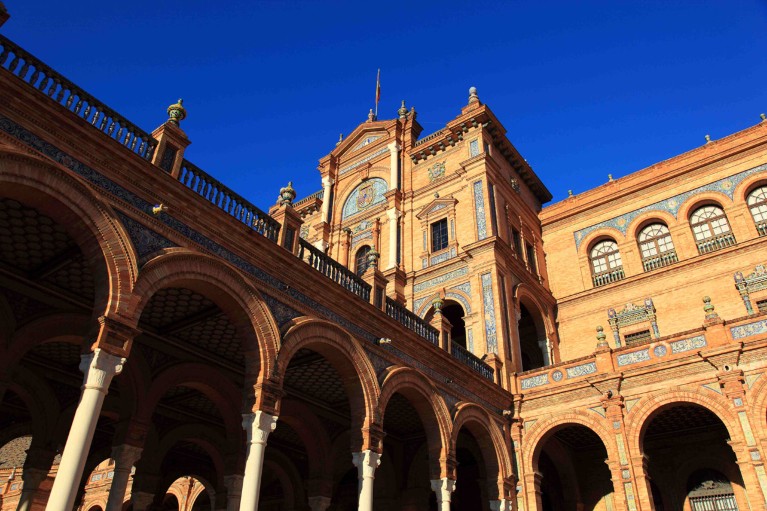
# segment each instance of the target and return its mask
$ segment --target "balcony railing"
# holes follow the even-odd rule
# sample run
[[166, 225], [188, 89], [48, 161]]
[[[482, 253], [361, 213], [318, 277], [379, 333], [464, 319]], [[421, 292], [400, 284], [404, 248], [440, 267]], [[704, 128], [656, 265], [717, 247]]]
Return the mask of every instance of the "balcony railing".
[[698, 251], [701, 255], [717, 251], [732, 246], [736, 245], [736, 241], [734, 235], [730, 233], [725, 234], [697, 242]]
[[415, 142], [414, 147], [420, 145], [429, 141], [437, 138], [444, 133], [444, 129], [442, 129], [429, 135]]
[[679, 260], [675, 251], [668, 251], [657, 255], [643, 258], [642, 262], [645, 271], [650, 271], [676, 263]]
[[439, 334], [438, 330], [430, 325], [416, 314], [412, 312], [402, 305], [388, 297], [386, 299], [386, 314], [417, 334], [423, 337], [435, 345], [439, 345]]
[[179, 181], [216, 206], [272, 241], [276, 242], [281, 225], [260, 209], [190, 162], [183, 160], [179, 177]]
[[624, 268], [620, 267], [607, 272], [596, 274], [592, 277], [594, 287], [598, 287], [619, 281], [625, 278]]
[[315, 269], [338, 284], [366, 301], [370, 300], [371, 285], [364, 282], [361, 278], [303, 239], [299, 238], [299, 248], [298, 257], [307, 263]]
[[297, 201], [293, 205], [293, 207], [296, 208], [300, 207], [302, 204], [307, 203], [315, 199], [322, 199], [324, 195], [324, 190], [320, 190], [308, 196]]
[[89, 123], [100, 131], [143, 158], [148, 160], [152, 158], [157, 142], [147, 133], [128, 121], [123, 117], [24, 50], [0, 34], [0, 66]]
[[493, 371], [491, 367], [466, 349], [454, 342], [452, 342], [452, 356], [488, 380], [493, 381], [494, 379]]
[[767, 236], [767, 222], [763, 222], [761, 223], [757, 223], [756, 226], [759, 236]]

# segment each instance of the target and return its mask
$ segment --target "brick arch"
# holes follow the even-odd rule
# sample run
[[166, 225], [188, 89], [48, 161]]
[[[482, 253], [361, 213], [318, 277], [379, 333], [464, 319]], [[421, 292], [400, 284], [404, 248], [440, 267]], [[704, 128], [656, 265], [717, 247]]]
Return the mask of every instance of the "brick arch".
[[309, 479], [326, 480], [332, 476], [333, 460], [331, 456], [331, 444], [325, 428], [322, 423], [308, 407], [299, 401], [291, 399], [283, 399], [280, 406], [279, 422], [283, 422], [292, 428], [303, 442], [308, 455]]
[[475, 403], [461, 402], [456, 405], [450, 440], [450, 452], [453, 457], [457, 457], [457, 444], [458, 436], [462, 428], [467, 428], [479, 445], [486, 468], [486, 474], [497, 473], [498, 499], [508, 498], [508, 496], [503, 483], [513, 475], [512, 463], [506, 444], [503, 433], [485, 408]]
[[632, 410], [626, 422], [627, 428], [626, 434], [627, 438], [627, 446], [630, 452], [638, 454], [644, 452], [642, 443], [644, 434], [655, 415], [667, 407], [677, 404], [692, 404], [701, 406], [712, 412], [722, 421], [732, 440], [737, 441], [745, 441], [737, 419], [729, 408], [726, 398], [711, 391], [704, 393], [696, 391], [673, 391], [664, 394], [642, 399]]
[[750, 402], [750, 406], [747, 407], [750, 421], [753, 425], [754, 433], [757, 438], [767, 438], [767, 372], [763, 372], [753, 387], [749, 389], [746, 395], [746, 403]]
[[286, 509], [300, 509], [304, 503], [302, 497], [306, 492], [303, 483], [303, 479], [291, 459], [275, 449], [274, 450], [269, 453], [264, 461], [264, 473], [274, 473], [279, 481], [283, 493]]
[[10, 368], [18, 364], [25, 354], [37, 346], [52, 342], [63, 342], [73, 344], [82, 345], [88, 330], [90, 317], [80, 313], [56, 313], [39, 318], [24, 325], [16, 331], [8, 344], [7, 351], [0, 347], [0, 368]]
[[[381, 390], [377, 408], [379, 416], [378, 423], [384, 426], [386, 408], [392, 396], [398, 393], [404, 397], [415, 409], [425, 430], [429, 453], [429, 466], [432, 479], [444, 477], [443, 473], [445, 469], [441, 465], [440, 460], [445, 458], [449, 451], [450, 431], [451, 426], [450, 413], [447, 406], [435, 387], [420, 371], [409, 367], [401, 366], [388, 367], [382, 379]], [[383, 445], [379, 445], [379, 452], [382, 452]]]
[[281, 348], [276, 361], [273, 379], [280, 390], [290, 362], [295, 354], [302, 348], [310, 349], [320, 354], [333, 366], [344, 386], [349, 400], [352, 419], [351, 440], [353, 452], [374, 448], [369, 434], [363, 435], [363, 426], [368, 433], [372, 424], [376, 423], [376, 408], [380, 394], [375, 371], [370, 362], [365, 351], [355, 338], [341, 327], [327, 321], [306, 317], [300, 317], [289, 321], [283, 328], [284, 333]]
[[[552, 323], [552, 319], [549, 314], [549, 308], [538, 298], [529, 285], [522, 283], [515, 286], [513, 290], [513, 296], [518, 305], [521, 303], [528, 302], [533, 304], [540, 315], [547, 336], [556, 336], [556, 329]], [[531, 313], [536, 311], [530, 311]]]
[[10, 375], [8, 389], [15, 393], [24, 403], [30, 415], [32, 424], [32, 436], [38, 440], [50, 441], [54, 440], [54, 427], [60, 412], [60, 404], [55, 394], [45, 379], [23, 367], [17, 367]]
[[609, 238], [615, 241], [620, 246], [626, 239], [626, 235], [616, 228], [610, 227], [600, 227], [583, 238], [580, 243], [578, 253], [579, 256], [589, 258], [590, 256], [590, 252], [596, 242]]
[[668, 211], [660, 210], [650, 210], [639, 215], [631, 222], [627, 228], [626, 240], [632, 240], [636, 241], [640, 230], [648, 225], [652, 223], [661, 223], [666, 225], [669, 229], [681, 222]]
[[525, 447], [522, 451], [522, 459], [523, 473], [532, 474], [536, 472], [536, 467], [540, 453], [549, 437], [564, 427], [574, 425], [584, 426], [599, 436], [608, 454], [608, 459], [618, 459], [617, 449], [614, 445], [614, 439], [603, 423], [603, 418], [595, 413], [590, 413], [576, 410], [571, 412], [554, 416], [535, 423], [530, 430], [523, 438], [523, 443]]
[[199, 391], [216, 404], [224, 422], [228, 437], [235, 439], [242, 435], [241, 422], [241, 412], [242, 392], [229, 380], [218, 371], [208, 365], [197, 363], [183, 363], [170, 367], [156, 377], [138, 406], [135, 420], [140, 423], [150, 424], [155, 409], [163, 396], [168, 390], [177, 386], [185, 386]]
[[727, 215], [729, 209], [733, 202], [726, 194], [720, 192], [706, 191], [688, 197], [679, 207], [677, 214], [677, 218], [680, 223], [688, 223], [692, 212], [699, 207], [710, 204], [715, 204], [722, 208]]
[[104, 315], [120, 315], [128, 309], [124, 299], [130, 294], [138, 273], [138, 260], [127, 233], [112, 209], [104, 202], [79, 178], [74, 177], [61, 169], [58, 165], [24, 154], [0, 151], [0, 186], [6, 196], [35, 208], [65, 226], [68, 233], [81, 249], [93, 272], [96, 289], [93, 318]]
[[748, 177], [739, 183], [736, 187], [733, 194], [734, 202], [741, 202], [745, 204], [747, 195], [754, 189], [763, 186], [767, 185], [767, 172], [763, 172]]
[[435, 299], [440, 298], [440, 293], [433, 293], [426, 298], [422, 303], [418, 311], [414, 312], [422, 318], [425, 318], [428, 313], [432, 310], [432, 304]]
[[144, 307], [159, 289], [177, 286], [187, 287], [205, 296], [218, 305], [234, 324], [242, 341], [242, 348], [248, 374], [257, 374], [260, 367], [260, 374], [270, 374], [279, 346], [279, 331], [270, 311], [257, 290], [250, 285], [239, 272], [218, 258], [181, 248], [165, 249], [144, 265], [130, 300], [131, 310], [130, 324], [137, 328]]
[[[180, 441], [187, 441], [195, 444], [202, 448], [208, 455], [213, 463], [213, 470], [217, 478], [217, 483], [223, 483], [226, 450], [228, 445], [236, 443], [239, 448], [241, 435], [234, 438], [230, 436], [222, 437], [212, 427], [196, 424], [185, 424], [168, 431], [159, 441], [156, 448], [151, 456], [147, 456], [145, 461], [143, 454], [141, 461], [147, 463], [151, 463], [159, 469], [168, 452]], [[185, 467], [179, 467], [178, 470], [165, 475], [172, 478], [169, 485], [179, 477], [186, 475], [192, 475], [187, 472]]]

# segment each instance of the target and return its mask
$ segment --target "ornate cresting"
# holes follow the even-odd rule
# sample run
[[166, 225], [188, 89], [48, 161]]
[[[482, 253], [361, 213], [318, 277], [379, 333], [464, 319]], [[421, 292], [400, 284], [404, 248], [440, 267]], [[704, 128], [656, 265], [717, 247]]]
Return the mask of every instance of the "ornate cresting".
[[652, 330], [652, 336], [656, 339], [660, 337], [656, 319], [656, 310], [651, 298], [645, 298], [643, 305], [638, 306], [633, 303], [627, 303], [619, 313], [613, 308], [608, 309], [608, 321], [613, 332], [616, 347], [620, 347], [622, 343], [620, 336], [620, 328], [644, 322], [649, 322]]
[[748, 314], [750, 315], [756, 313], [750, 299], [750, 294], [757, 291], [767, 289], [767, 268], [762, 264], [756, 266], [754, 272], [745, 277], [741, 271], [734, 274], [735, 285], [742, 298]]

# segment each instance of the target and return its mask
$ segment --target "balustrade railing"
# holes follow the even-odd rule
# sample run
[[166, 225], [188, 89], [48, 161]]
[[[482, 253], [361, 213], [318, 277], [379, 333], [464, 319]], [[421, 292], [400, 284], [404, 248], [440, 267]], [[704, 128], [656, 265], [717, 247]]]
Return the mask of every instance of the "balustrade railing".
[[388, 297], [386, 299], [386, 314], [417, 334], [423, 337], [435, 345], [439, 345], [439, 334], [438, 330], [430, 325], [416, 314], [412, 312], [402, 305]]
[[668, 251], [657, 255], [643, 258], [642, 262], [645, 271], [649, 271], [676, 263], [679, 260], [675, 251]]
[[767, 236], [767, 222], [763, 222], [761, 223], [757, 223], [756, 226], [759, 236]]
[[293, 203], [293, 208], [297, 208], [303, 204], [311, 201], [314, 199], [322, 199], [324, 195], [324, 190], [320, 190], [312, 194]]
[[713, 252], [732, 246], [736, 245], [736, 241], [734, 235], [731, 233], [727, 233], [711, 238], [697, 242], [697, 247], [700, 255]]
[[625, 274], [622, 267], [610, 271], [594, 275], [592, 278], [594, 287], [598, 287], [619, 281], [625, 278]]
[[485, 363], [479, 358], [457, 343], [451, 341], [452, 343], [452, 356], [459, 361], [466, 365], [471, 369], [490, 381], [494, 380], [493, 370], [489, 365]]
[[0, 34], [0, 67], [5, 69], [29, 85], [88, 122], [97, 129], [138, 155], [147, 160], [151, 159], [157, 144], [156, 140], [150, 135], [136, 126], [54, 70], [5, 37]]
[[179, 177], [179, 181], [186, 186], [236, 219], [276, 243], [280, 227], [280, 224], [267, 214], [251, 203], [187, 160], [183, 160]]
[[437, 138], [444, 133], [444, 129], [443, 129], [429, 135], [419, 140], [414, 143], [414, 147], [420, 145], [429, 141]]
[[324, 275], [361, 298], [366, 301], [370, 300], [371, 285], [367, 283], [355, 274], [303, 239], [299, 238], [299, 248], [298, 257]]

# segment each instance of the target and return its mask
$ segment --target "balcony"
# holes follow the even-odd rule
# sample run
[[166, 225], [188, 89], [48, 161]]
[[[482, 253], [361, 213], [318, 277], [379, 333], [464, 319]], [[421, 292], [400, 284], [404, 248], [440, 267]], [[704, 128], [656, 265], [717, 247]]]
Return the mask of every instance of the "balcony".
[[678, 262], [678, 257], [675, 251], [672, 250], [653, 256], [643, 258], [642, 263], [645, 272], [650, 271], [673, 264]]
[[592, 279], [594, 287], [598, 287], [622, 280], [626, 277], [622, 267], [618, 267], [609, 271], [593, 275]]
[[756, 224], [756, 226], [759, 236], [767, 236], [767, 221], [763, 222], [761, 222]]
[[697, 247], [700, 255], [701, 255], [717, 251], [737, 244], [734, 235], [731, 233], [727, 233], [711, 238], [697, 242]]

